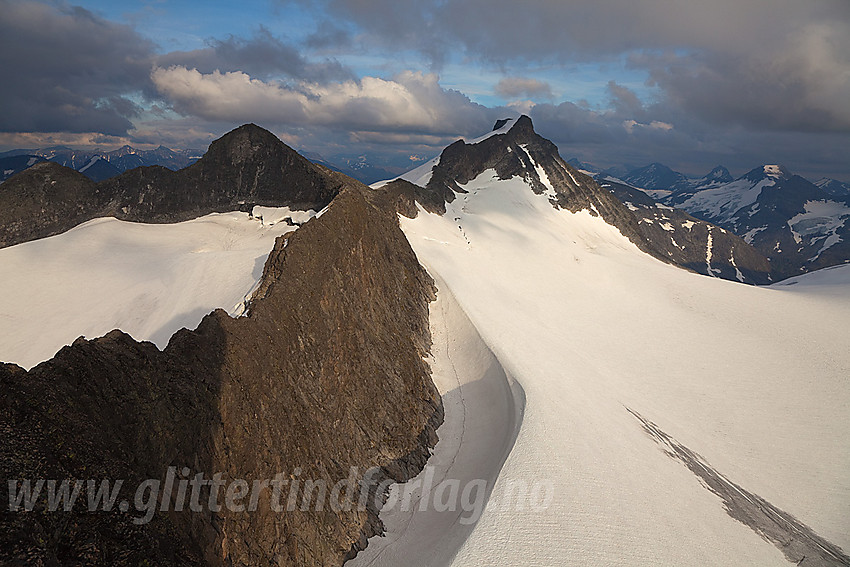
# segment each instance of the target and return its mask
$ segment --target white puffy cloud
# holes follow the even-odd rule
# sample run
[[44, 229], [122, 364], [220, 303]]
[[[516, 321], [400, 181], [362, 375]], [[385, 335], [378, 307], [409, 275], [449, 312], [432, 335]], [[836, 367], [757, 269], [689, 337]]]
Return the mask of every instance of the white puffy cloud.
[[491, 111], [470, 101], [464, 94], [441, 88], [437, 75], [406, 71], [390, 80], [368, 76], [360, 79], [322, 84], [302, 82], [292, 85], [279, 82], [255, 79], [242, 72], [219, 72], [204, 73], [181, 66], [154, 69], [151, 78], [159, 92], [182, 114], [201, 117], [213, 121], [236, 122], [252, 121], [273, 124], [325, 126], [356, 131], [442, 134], [481, 130], [489, 125]]

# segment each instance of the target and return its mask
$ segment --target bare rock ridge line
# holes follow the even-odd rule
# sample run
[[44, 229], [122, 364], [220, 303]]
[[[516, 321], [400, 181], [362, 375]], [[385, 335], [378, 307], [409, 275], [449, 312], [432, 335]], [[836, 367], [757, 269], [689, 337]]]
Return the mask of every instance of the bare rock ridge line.
[[707, 463], [703, 457], [682, 445], [663, 431], [655, 424], [631, 409], [626, 408], [641, 424], [646, 433], [662, 447], [667, 455], [680, 461], [697, 476], [708, 489], [720, 497], [728, 514], [757, 533], [765, 540], [779, 548], [790, 562], [803, 567], [830, 566], [850, 566], [850, 558], [838, 547], [818, 535], [810, 528], [789, 514], [774, 506], [759, 496], [749, 492], [727, 479]]
[[[765, 284], [779, 277], [767, 257], [732, 232], [709, 222], [692, 216], [682, 210], [660, 204], [641, 190], [610, 180], [601, 181], [600, 187], [608, 190], [624, 203], [638, 220], [638, 227], [646, 240], [663, 245], [670, 260], [678, 264], [703, 274], [750, 283]], [[705, 259], [707, 250], [711, 251], [713, 261], [708, 265]]]
[[[385, 478], [405, 482], [424, 467], [443, 417], [442, 403], [423, 358], [430, 347], [428, 305], [434, 298], [434, 283], [419, 263], [399, 227], [396, 214], [370, 202], [372, 196], [353, 186], [340, 192], [325, 214], [278, 240], [266, 264], [262, 284], [246, 316], [234, 319], [219, 309], [206, 316], [195, 331], [179, 330], [163, 351], [116, 330], [94, 340], [79, 340], [28, 372], [12, 364], [0, 364], [0, 469], [4, 481], [0, 499], [0, 564], [169, 565], [340, 565], [383, 529], [375, 509], [314, 509], [274, 512], [265, 493], [253, 513], [211, 509], [156, 512], [149, 523], [136, 525], [136, 511], [88, 512], [82, 497], [72, 512], [48, 512], [40, 499], [33, 512], [9, 512], [6, 479], [125, 479], [119, 498], [132, 501], [136, 487], [145, 479], [163, 479], [170, 465], [208, 478], [220, 471], [225, 479], [263, 480], [284, 472], [286, 478], [327, 479], [329, 485], [348, 477], [351, 466], [362, 472], [377, 466]], [[200, 502], [207, 502], [209, 489], [203, 488]]]
[[[454, 200], [456, 194], [466, 192], [462, 187], [487, 169], [494, 169], [501, 180], [517, 176], [525, 178], [536, 194], [549, 193], [540, 171], [556, 193], [549, 198], [553, 206], [575, 212], [586, 210], [616, 227], [641, 250], [665, 262], [675, 264], [699, 273], [758, 284], [768, 283], [770, 271], [769, 261], [739, 237], [718, 228], [714, 230], [717, 253], [710, 271], [705, 262], [708, 231], [715, 225], [691, 218], [683, 213], [663, 219], [653, 218], [660, 209], [655, 208], [649, 215], [631, 210], [608, 190], [601, 187], [590, 177], [578, 171], [564, 161], [553, 143], [537, 134], [529, 117], [521, 115], [506, 133], [498, 133], [471, 145], [460, 139], [444, 149], [425, 188], [403, 180], [395, 180], [381, 188], [389, 200], [395, 202], [400, 213], [412, 218], [417, 214], [415, 203], [419, 203], [426, 211], [442, 214], [446, 211], [445, 204]], [[496, 129], [506, 126], [507, 122], [498, 121]]]
[[0, 248], [61, 233], [94, 218], [110, 215], [122, 220], [159, 223], [179, 222], [211, 213], [250, 209], [253, 205], [284, 206], [302, 210], [324, 208], [343, 187], [362, 184], [354, 180], [309, 161], [269, 132], [253, 124], [246, 124], [214, 141], [205, 155], [195, 163], [176, 172], [160, 166], [138, 167], [97, 184], [76, 171], [52, 162], [39, 163], [0, 184]]

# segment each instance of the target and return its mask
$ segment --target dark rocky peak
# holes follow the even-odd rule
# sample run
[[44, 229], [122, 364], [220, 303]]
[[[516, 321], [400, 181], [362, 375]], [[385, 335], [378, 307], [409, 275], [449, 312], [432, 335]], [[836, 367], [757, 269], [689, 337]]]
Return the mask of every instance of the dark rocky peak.
[[[362, 186], [359, 182], [312, 163], [282, 142], [273, 133], [252, 124], [238, 128], [212, 143], [209, 150], [200, 160], [176, 172], [161, 166], [138, 167], [89, 187], [91, 196], [80, 202], [61, 200], [46, 201], [27, 195], [38, 194], [39, 178], [26, 175], [15, 183], [16, 191], [0, 191], [0, 223], [3, 227], [2, 245], [6, 246], [60, 233], [97, 216], [114, 216], [120, 219], [139, 222], [180, 222], [215, 212], [248, 211], [255, 205], [286, 207], [303, 210], [324, 208], [345, 186]], [[69, 170], [51, 180], [57, 185], [52, 190], [59, 194], [78, 194], [81, 181]], [[16, 178], [12, 177], [4, 183], [3, 189]], [[51, 212], [48, 217], [40, 211], [45, 208]]]
[[741, 177], [755, 183], [768, 179], [781, 180], [789, 179], [794, 176], [788, 169], [781, 165], [771, 164], [768, 164], [755, 168]]
[[105, 155], [119, 157], [138, 153], [136, 149], [129, 145], [125, 145], [108, 153]]
[[94, 182], [84, 175], [72, 169], [51, 161], [41, 161], [0, 184], [0, 248], [55, 234], [90, 219], [105, 204]]
[[547, 142], [549, 141], [541, 137], [535, 132], [531, 118], [526, 115], [522, 115], [518, 118], [517, 118], [507, 134], [507, 136], [519, 142], [525, 139], [529, 141], [539, 139]]
[[727, 183], [733, 181], [733, 178], [727, 168], [721, 165], [718, 165], [710, 171], [707, 175], [703, 177], [703, 180], [712, 182], [716, 182]]
[[[96, 340], [79, 339], [30, 371], [0, 363], [0, 474], [8, 479], [125, 479], [119, 500], [130, 500], [144, 478], [166, 482], [168, 467], [187, 468], [209, 480], [218, 472], [228, 479], [273, 479], [278, 474], [302, 471], [302, 478], [320, 480], [332, 487], [355, 467], [360, 475], [378, 466], [381, 480], [404, 482], [420, 472], [437, 440], [435, 430], [442, 420], [442, 402], [424, 358], [429, 348], [428, 304], [434, 297], [433, 281], [421, 266], [400, 229], [396, 215], [372, 206], [368, 189], [352, 188], [341, 193], [324, 215], [276, 241], [247, 316], [233, 319], [220, 309], [206, 316], [195, 331], [179, 330], [163, 351], [116, 330]], [[0, 565], [253, 565], [302, 566], [341, 565], [383, 528], [374, 507], [343, 506], [298, 512], [275, 513], [265, 492], [256, 511], [240, 513], [226, 508], [156, 512], [148, 523], [136, 524], [133, 513], [90, 513], [82, 502], [66, 513], [47, 512], [42, 499], [32, 512], [0, 515]], [[298, 499], [310, 502], [303, 487]]]
[[659, 189], [664, 190], [671, 190], [686, 181], [686, 177], [682, 173], [675, 171], [663, 164], [655, 162], [646, 166], [631, 171], [625, 176], [622, 179], [628, 183], [640, 188], [655, 190]]
[[209, 149], [203, 159], [227, 159], [236, 164], [252, 161], [265, 155], [280, 152], [287, 152], [297, 153], [282, 142], [271, 132], [252, 123], [240, 126], [211, 143]]
[[461, 139], [447, 147], [441, 155], [426, 189], [432, 194], [443, 196], [447, 202], [452, 202], [456, 193], [465, 193], [463, 186], [486, 170], [493, 169], [500, 179], [509, 179], [516, 176], [523, 177], [535, 193], [555, 192], [551, 197], [553, 205], [573, 211], [588, 209], [594, 214], [611, 215], [617, 218], [623, 206], [606, 191], [602, 190], [593, 180], [566, 163], [561, 157], [555, 145], [535, 132], [532, 121], [528, 116], [522, 115], [512, 124], [507, 132], [493, 134], [474, 144], [467, 144]]
[[[529, 117], [523, 115], [511, 125], [506, 124], [473, 145], [459, 139], [443, 151], [425, 188], [403, 181], [397, 181], [384, 186], [386, 200], [392, 202], [402, 215], [416, 216], [415, 200], [429, 212], [446, 213], [445, 203], [453, 201], [458, 195], [467, 193], [463, 186], [484, 172], [492, 169], [500, 179], [523, 178], [533, 192], [546, 196], [555, 208], [565, 209], [573, 213], [584, 210], [616, 227], [640, 249], [661, 260], [709, 275], [754, 283], [765, 283], [770, 269], [767, 260], [739, 238], [709, 223], [701, 222], [696, 227], [696, 220], [681, 212], [660, 206], [642, 191], [626, 186], [621, 186], [628, 194], [629, 207], [619, 200], [612, 191], [612, 183], [605, 181], [603, 187], [565, 162], [553, 143], [537, 134]], [[710, 265], [706, 262], [706, 245], [717, 242], [718, 259]], [[660, 164], [653, 164], [648, 170], [682, 176]]]

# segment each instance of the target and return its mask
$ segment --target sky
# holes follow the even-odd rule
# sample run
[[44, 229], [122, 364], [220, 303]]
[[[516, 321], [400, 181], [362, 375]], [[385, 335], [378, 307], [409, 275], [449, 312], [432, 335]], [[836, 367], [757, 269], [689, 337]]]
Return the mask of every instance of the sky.
[[606, 167], [660, 162], [690, 175], [702, 175], [720, 163], [738, 175], [764, 163], [779, 163], [813, 180], [825, 176], [850, 182], [850, 0], [368, 0], [122, 1], [92, 0], [76, 2], [0, 0], [0, 150], [65, 144], [71, 147], [113, 149], [122, 145], [205, 149], [210, 141], [249, 121], [271, 130], [292, 147], [332, 159], [364, 155], [373, 164], [406, 167], [433, 156], [459, 137], [474, 137], [490, 130], [495, 120], [528, 113], [537, 131], [557, 144], [563, 156]]

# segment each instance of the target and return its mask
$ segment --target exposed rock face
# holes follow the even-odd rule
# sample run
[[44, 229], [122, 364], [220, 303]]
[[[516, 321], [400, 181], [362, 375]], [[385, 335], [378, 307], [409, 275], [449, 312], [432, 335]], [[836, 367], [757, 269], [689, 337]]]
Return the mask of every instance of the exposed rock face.
[[286, 206], [296, 209], [322, 209], [345, 186], [358, 183], [312, 163], [284, 144], [271, 133], [253, 124], [240, 127], [212, 143], [204, 157], [190, 166], [176, 172], [160, 166], [140, 167], [97, 184], [72, 170], [55, 165], [40, 164], [0, 184], [0, 247], [61, 233], [85, 221], [101, 216], [114, 216], [119, 219], [142, 222], [179, 222], [214, 212], [250, 209], [253, 205]]
[[158, 166], [134, 169], [102, 183], [103, 191], [112, 197], [108, 212], [120, 219], [149, 222], [173, 222], [195, 218], [204, 214], [234, 210], [247, 205], [286, 206], [302, 210], [323, 208], [336, 195], [340, 187], [327, 170], [315, 165], [287, 146], [271, 133], [252, 124], [240, 127], [212, 143], [207, 153], [197, 162], [177, 172]]
[[0, 157], [0, 183], [16, 174], [22, 172], [36, 163], [46, 161], [42, 157], [31, 154], [23, 154], [19, 155], [15, 155]]
[[[542, 194], [549, 191], [541, 176], [541, 172], [556, 194], [550, 198], [553, 206], [575, 212], [586, 209], [616, 227], [640, 249], [666, 262], [673, 263], [698, 272], [753, 283], [767, 283], [770, 269], [767, 260], [743, 241], [705, 221], [691, 231], [681, 225], [689, 218], [677, 219], [675, 243], [660, 225], [653, 228], [642, 213], [633, 212], [610, 191], [599, 186], [596, 181], [568, 165], [560, 156], [556, 146], [535, 132], [530, 118], [522, 115], [506, 133], [493, 135], [475, 144], [466, 144], [462, 139], [445, 147], [426, 187], [418, 187], [405, 181], [396, 181], [381, 188], [398, 203], [398, 209], [402, 214], [415, 215], [414, 199], [430, 212], [445, 213], [445, 202], [452, 202], [456, 193], [466, 192], [462, 186], [475, 178], [485, 170], [494, 169], [500, 178], [523, 177], [535, 193]], [[710, 232], [717, 240], [717, 253], [709, 268], [706, 258]]]
[[[137, 484], [144, 479], [164, 479], [169, 465], [209, 478], [221, 471], [225, 480], [245, 479], [250, 483], [284, 473], [286, 479], [327, 479], [331, 484], [348, 477], [350, 468], [383, 467], [384, 474], [402, 482], [422, 469], [436, 438], [435, 431], [442, 419], [442, 403], [423, 358], [430, 345], [427, 305], [434, 296], [433, 281], [419, 265], [392, 212], [374, 206], [359, 188], [342, 191], [325, 214], [277, 241], [247, 317], [232, 319], [219, 309], [205, 317], [197, 330], [176, 332], [165, 351], [116, 331], [91, 341], [81, 339], [28, 372], [14, 365], [0, 365], [0, 466], [4, 483], [0, 504], [0, 561], [7, 564], [166, 565], [339, 565], [381, 528], [375, 512], [363, 509], [274, 511], [268, 491], [260, 496], [256, 511], [213, 510], [157, 512], [149, 524], [135, 525], [136, 512], [86, 512], [80, 505], [72, 512], [46, 512], [43, 498], [33, 513], [9, 513], [6, 479], [126, 479], [120, 499], [132, 500]], [[243, 195], [258, 194], [258, 186], [242, 186]], [[200, 502], [208, 501], [209, 488], [204, 488]]]
[[609, 180], [601, 181], [599, 186], [610, 191], [629, 208], [638, 221], [638, 226], [645, 238], [666, 254], [672, 262], [703, 274], [754, 284], [767, 284], [771, 282], [771, 265], [769, 260], [757, 250], [728, 230], [691, 216], [681, 210], [660, 204], [641, 190]]
[[60, 233], [95, 217], [105, 204], [102, 194], [90, 179], [74, 170], [49, 161], [38, 163], [0, 184], [0, 248]]

